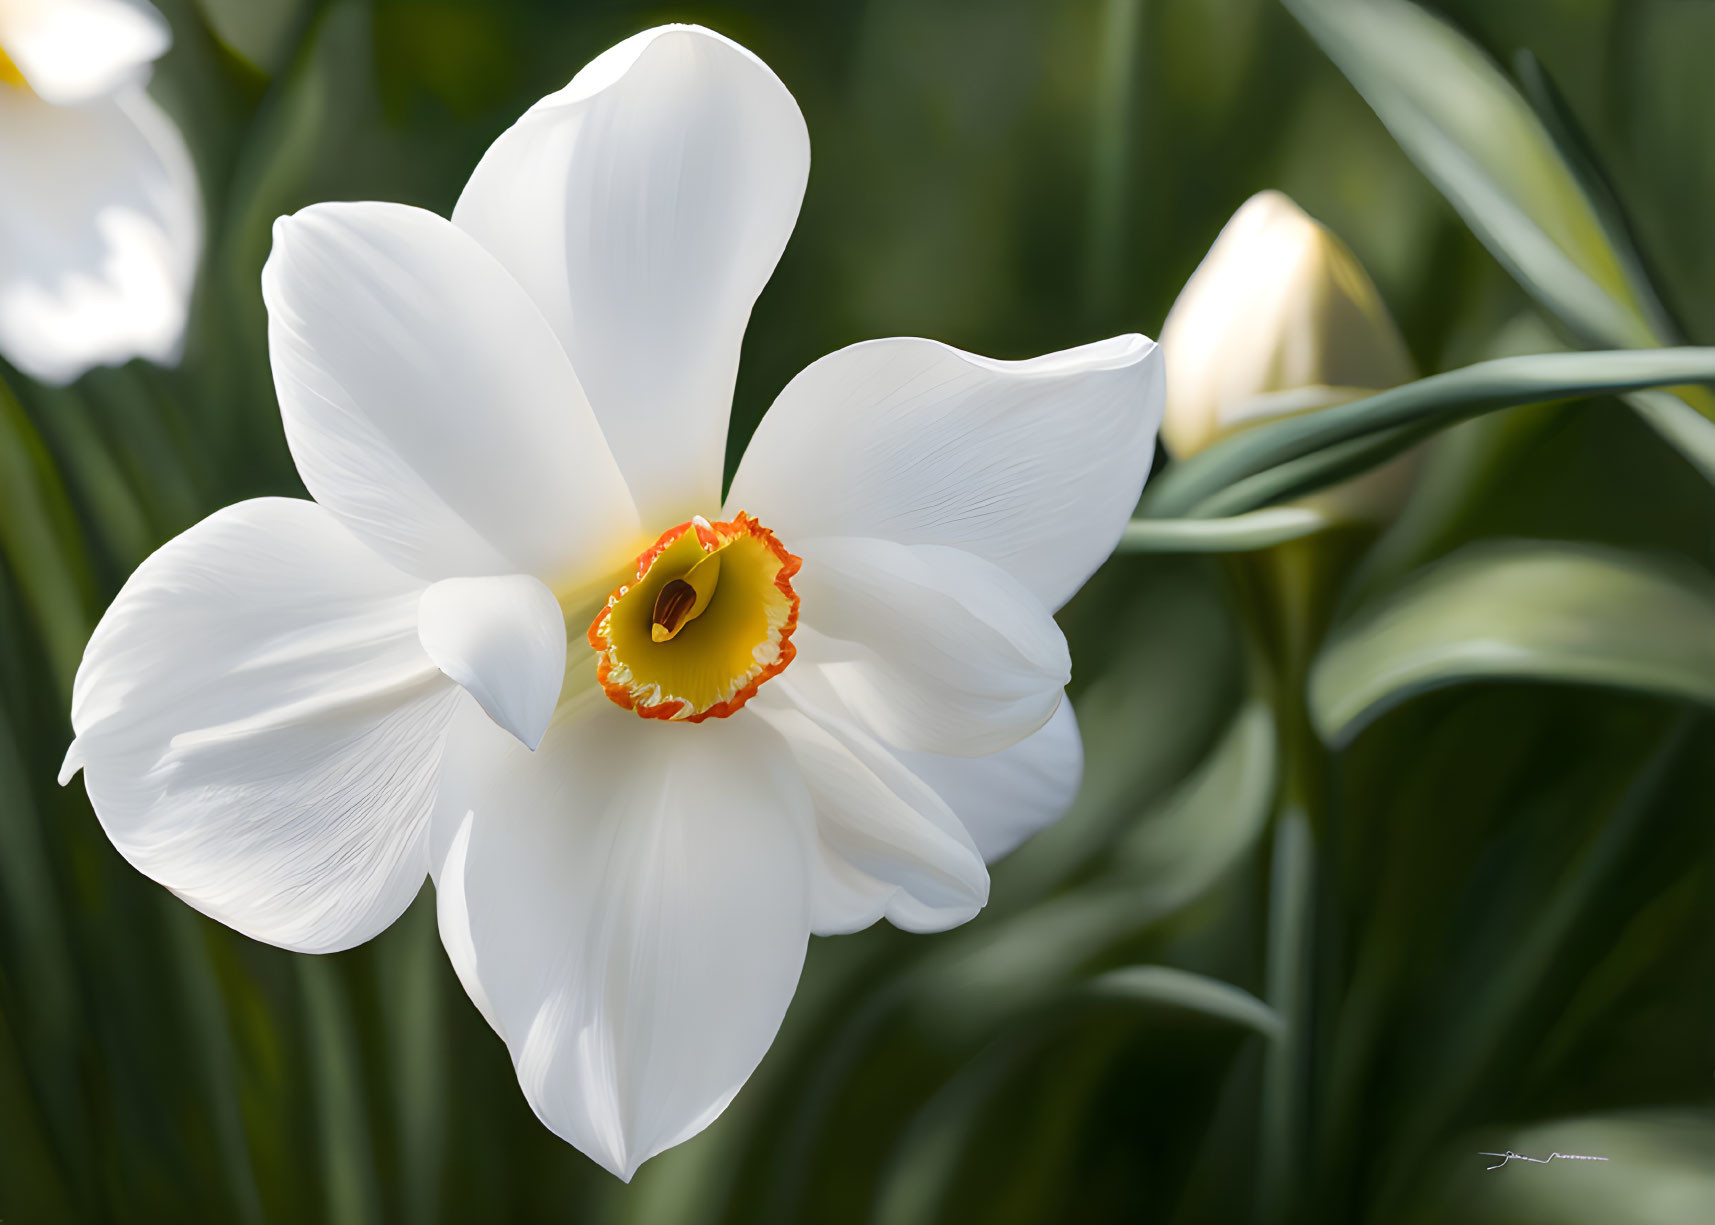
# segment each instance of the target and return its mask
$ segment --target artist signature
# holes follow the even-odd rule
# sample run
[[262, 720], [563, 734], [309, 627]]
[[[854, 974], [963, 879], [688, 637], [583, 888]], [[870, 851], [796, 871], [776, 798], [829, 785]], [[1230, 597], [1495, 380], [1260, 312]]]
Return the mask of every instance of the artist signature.
[[1488, 1170], [1498, 1169], [1512, 1161], [1519, 1161], [1537, 1164], [1547, 1164], [1556, 1159], [1582, 1161], [1606, 1162], [1610, 1159], [1606, 1157], [1553, 1152], [1546, 1158], [1536, 1158], [1508, 1150], [1504, 1152], [1481, 1152], [1477, 1155], [1502, 1158], [1497, 1164], [1487, 1167]]

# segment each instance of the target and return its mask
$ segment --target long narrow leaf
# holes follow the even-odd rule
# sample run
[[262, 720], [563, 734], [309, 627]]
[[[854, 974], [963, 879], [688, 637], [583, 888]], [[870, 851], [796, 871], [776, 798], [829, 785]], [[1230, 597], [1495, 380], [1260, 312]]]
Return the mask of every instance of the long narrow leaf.
[[1148, 965], [1126, 967], [1103, 974], [1088, 984], [1087, 992], [1098, 998], [1182, 1009], [1247, 1028], [1273, 1041], [1283, 1032], [1281, 1018], [1275, 1010], [1250, 993], [1229, 983], [1169, 966]]
[[1252, 551], [1310, 535], [1329, 526], [1329, 517], [1313, 509], [1297, 507], [1272, 507], [1227, 518], [1203, 519], [1137, 519], [1128, 525], [1118, 547], [1119, 552], [1154, 553], [1216, 553]]
[[1515, 680], [1604, 686], [1715, 705], [1715, 580], [1640, 556], [1570, 544], [1515, 543], [1473, 549], [1432, 567], [1391, 597], [1336, 629], [1310, 677], [1309, 703], [1319, 732], [1329, 743], [1345, 744], [1378, 715], [1430, 689], [1479, 680]]
[[[1588, 345], [1646, 347], [1678, 342], [1681, 331], [1662, 304], [1623, 211], [1575, 117], [1541, 64], [1526, 50], [1518, 58], [1523, 94], [1461, 33], [1404, 0], [1286, 0], [1288, 7], [1364, 96], [1401, 145], [1526, 291]], [[1689, 441], [1685, 431], [1661, 428], [1664, 411], [1628, 401], [1671, 446]], [[1700, 390], [1685, 397], [1698, 413], [1715, 419], [1715, 399]], [[1686, 457], [1706, 471], [1694, 452]]]
[[14, 573], [47, 652], [61, 690], [68, 694], [90, 627], [87, 617], [91, 585], [74, 518], [53, 462], [10, 389], [0, 382], [0, 556]]
[[1192, 902], [1216, 884], [1257, 842], [1272, 804], [1276, 772], [1275, 725], [1267, 705], [1254, 701], [1238, 711], [1224, 737], [1198, 768], [1158, 810], [1144, 814], [1114, 851], [1108, 871], [1075, 890], [998, 925], [972, 929], [923, 961], [917, 1006], [924, 1023], [949, 1029], [965, 1026], [985, 1033], [1076, 979], [1082, 966], [1109, 947]]
[[186, 1070], [196, 1078], [199, 1102], [205, 1106], [230, 1201], [231, 1219], [238, 1225], [259, 1225], [265, 1218], [244, 1129], [235, 1051], [225, 1009], [201, 927], [203, 920], [186, 907], [173, 902], [164, 908], [183, 1014], [195, 1034], [196, 1067]]
[[1172, 518], [1185, 515], [1236, 482], [1320, 449], [1406, 425], [1444, 425], [1489, 411], [1535, 402], [1715, 380], [1715, 348], [1686, 347], [1650, 350], [1539, 354], [1500, 358], [1429, 377], [1369, 397], [1248, 430], [1224, 440], [1163, 474], [1143, 500], [1150, 518]]
[[1424, 1150], [1443, 1133], [1460, 1108], [1503, 1059], [1510, 1043], [1516, 1046], [1536, 1035], [1519, 1033], [1520, 1019], [1533, 995], [1540, 992], [1554, 965], [1563, 957], [1589, 955], [1574, 941], [1593, 901], [1625, 868], [1629, 849], [1649, 837], [1652, 815], [1659, 815], [1664, 789], [1674, 766], [1690, 741], [1694, 722], [1689, 711], [1676, 720], [1609, 810], [1597, 836], [1551, 892], [1546, 903], [1523, 930], [1511, 933], [1506, 957], [1472, 992], [1469, 1002], [1446, 1036], [1425, 1092], [1401, 1122], [1397, 1165], [1384, 1180], [1383, 1203], [1400, 1202]]
[[1643, 421], [1709, 480], [1715, 483], [1715, 422], [1706, 417], [1680, 396], [1671, 392], [1650, 390], [1630, 393], [1624, 397], [1626, 402]]
[[1454, 28], [1405, 0], [1284, 0], [1288, 8], [1364, 97], [1406, 152], [1448, 199], [1487, 247], [1529, 289], [1590, 344], [1649, 347], [1662, 341], [1645, 322], [1644, 295], [1633, 285], [1598, 212], [1537, 114], [1489, 58]]
[[1643, 321], [1660, 344], [1683, 344], [1687, 332], [1671, 315], [1655, 290], [1656, 279], [1635, 237], [1636, 229], [1621, 204], [1619, 195], [1599, 162], [1595, 148], [1552, 76], [1534, 53], [1525, 47], [1514, 56], [1514, 69], [1524, 95], [1591, 206], [1616, 261], [1623, 267]]
[[1352, 438], [1285, 462], [1245, 478], [1197, 504], [1190, 513], [1197, 515], [1247, 517], [1260, 511], [1252, 508], [1287, 509], [1270, 504], [1303, 496], [1371, 470], [1411, 449], [1443, 427], [1437, 420], [1404, 425]]
[[318, 1114], [326, 1219], [332, 1225], [367, 1225], [382, 1219], [381, 1200], [372, 1156], [357, 1035], [347, 995], [336, 966], [329, 959], [305, 956], [295, 960], [305, 1008], [305, 1031], [309, 1037]]

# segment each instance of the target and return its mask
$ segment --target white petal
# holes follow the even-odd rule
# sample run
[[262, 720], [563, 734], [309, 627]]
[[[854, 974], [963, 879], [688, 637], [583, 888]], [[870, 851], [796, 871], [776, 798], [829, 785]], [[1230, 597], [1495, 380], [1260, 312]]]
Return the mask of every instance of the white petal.
[[20, 90], [0, 88], [0, 289], [0, 352], [28, 375], [51, 384], [69, 382], [94, 365], [122, 363], [140, 355], [161, 363], [176, 363], [182, 344], [189, 298], [201, 244], [201, 206], [196, 172], [177, 127], [139, 88], [79, 107], [55, 107]]
[[15, 64], [33, 91], [55, 105], [77, 104], [107, 95], [124, 85], [138, 82], [145, 76], [149, 65], [171, 45], [171, 29], [160, 13], [144, 0], [0, 0], [0, 48]]
[[843, 700], [878, 735], [894, 747], [967, 756], [988, 754], [1011, 745], [1043, 725], [1054, 712], [1071, 671], [1063, 633], [1037, 598], [1001, 568], [961, 549], [858, 538], [823, 538], [793, 542], [804, 563], [793, 584], [801, 598], [799, 657], [819, 668]]
[[988, 876], [981, 853], [945, 801], [886, 748], [836, 712], [819, 707], [782, 677], [765, 687], [751, 705], [787, 740], [815, 802], [819, 853], [814, 881], [813, 929], [819, 936], [857, 930], [885, 915], [897, 926], [916, 931], [939, 931], [970, 920], [984, 906], [988, 895]]
[[718, 504], [731, 396], [742, 337], [753, 303], [777, 262], [797, 216], [808, 172], [809, 144], [802, 116], [784, 85], [755, 55], [707, 29], [671, 26], [647, 31], [615, 46], [585, 67], [566, 88], [540, 101], [489, 149], [458, 202], [453, 219], [495, 253], [537, 300], [569, 354], [647, 523], [665, 526]]
[[[812, 934], [820, 936], [847, 934], [866, 929], [887, 916], [890, 908], [898, 908], [903, 897], [900, 888], [865, 873], [819, 837], [812, 848], [810, 876]], [[903, 929], [913, 930], [908, 923], [899, 923]], [[904, 903], [909, 904], [909, 895], [903, 895]], [[956, 926], [957, 920], [942, 926]]]
[[[501, 1025], [479, 976], [475, 941], [470, 928], [468, 900], [465, 891], [469, 846], [474, 814], [468, 812], [444, 846], [437, 840], [433, 863], [436, 880], [438, 929], [446, 952], [462, 985], [482, 1016], [497, 1033], [502, 1033]], [[455, 728], [460, 721], [455, 714]]]
[[1063, 700], [1051, 720], [1038, 731], [1010, 747], [992, 755], [975, 758], [904, 752], [898, 754], [904, 765], [933, 788], [951, 808], [988, 862], [992, 863], [1065, 814], [1077, 793], [1083, 770], [1082, 744], [1071, 701]]
[[262, 274], [274, 374], [289, 446], [304, 482], [318, 501], [398, 567], [427, 578], [527, 572], [558, 588], [610, 569], [636, 550], [637, 523], [630, 498], [569, 364], [541, 314], [511, 276], [466, 233], [430, 212], [391, 203], [319, 204], [276, 222], [273, 251]]
[[419, 610], [419, 635], [426, 653], [445, 674], [469, 691], [493, 720], [533, 751], [539, 744], [557, 705], [566, 668], [567, 638], [562, 612], [554, 594], [533, 576], [509, 576], [444, 579], [424, 591]]
[[92, 804], [111, 840], [132, 864], [200, 910], [257, 939], [312, 953], [348, 947], [382, 931], [415, 897], [427, 872], [427, 828], [445, 730], [459, 691], [440, 676], [417, 642], [416, 619], [421, 583], [387, 566], [313, 502], [264, 498], [224, 509], [159, 549], [132, 575], [92, 635], [74, 686], [72, 720], [77, 733], [61, 781], [82, 768]]
[[731, 511], [747, 510], [789, 542], [822, 535], [873, 536], [904, 543], [956, 546], [1003, 566], [1052, 609], [1065, 602], [1113, 550], [1137, 501], [1152, 461], [1163, 402], [1162, 368], [1154, 343], [1131, 334], [1027, 361], [1005, 362], [976, 357], [932, 341], [906, 338], [872, 341], [837, 351], [806, 368], [782, 391], [749, 444], [726, 502]]
[[762, 721], [745, 714], [696, 726], [662, 725], [600, 701], [553, 725], [534, 755], [479, 716], [458, 721], [433, 829], [441, 927], [460, 976], [509, 1047], [530, 1105], [551, 1129], [624, 1179], [649, 1157], [692, 1136], [718, 1116], [767, 1051], [795, 988], [809, 933], [808, 852], [810, 801], [785, 745]]

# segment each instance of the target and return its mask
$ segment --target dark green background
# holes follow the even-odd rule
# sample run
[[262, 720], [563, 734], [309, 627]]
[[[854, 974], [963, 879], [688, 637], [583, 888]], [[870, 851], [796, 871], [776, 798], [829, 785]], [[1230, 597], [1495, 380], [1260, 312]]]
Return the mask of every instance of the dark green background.
[[[398, 199], [446, 213], [487, 142], [606, 46], [662, 20], [696, 20], [747, 44], [781, 75], [807, 116], [814, 162], [799, 227], [748, 331], [731, 434], [734, 457], [778, 388], [814, 357], [868, 336], [919, 333], [994, 356], [1024, 357], [1129, 330], [1151, 334], [1226, 218], [1252, 191], [1278, 186], [1345, 238], [1374, 276], [1424, 372], [1559, 343], [1555, 332], [1275, 0], [890, 0], [666, 5], [493, 0], [160, 0], [177, 36], [153, 90], [184, 127], [203, 177], [210, 234], [184, 365], [171, 373], [135, 364], [54, 392], [3, 370], [0, 636], [0, 1219], [11, 1222], [809, 1222], [1408, 1221], [1623, 1222], [1715, 1220], [1715, 739], [1706, 718], [1663, 698], [1566, 686], [1467, 684], [1408, 701], [1332, 757], [1316, 845], [1303, 1075], [1284, 1178], [1259, 1173], [1264, 1040], [1198, 1011], [1095, 996], [1082, 984], [1117, 965], [1168, 964], [1268, 994], [1271, 787], [1253, 744], [1226, 731], [1256, 680], [1240, 634], [1275, 615], [1261, 563], [1146, 555], [1118, 556], [1064, 613], [1090, 767], [1075, 813], [996, 869], [989, 912], [947, 936], [909, 936], [887, 928], [813, 943], [801, 988], [776, 1047], [721, 1121], [622, 1185], [535, 1122], [503, 1048], [461, 993], [438, 948], [430, 896], [369, 947], [317, 960], [260, 946], [200, 917], [128, 868], [103, 838], [79, 785], [57, 789], [70, 674], [93, 619], [146, 552], [222, 504], [262, 493], [297, 493], [269, 382], [258, 277], [273, 217], [321, 199]], [[1688, 338], [1715, 343], [1715, 5], [1699, 0], [1453, 0], [1432, 6], [1503, 63], [1528, 46], [1567, 95]], [[1391, 595], [1437, 558], [1488, 538], [1591, 541], [1635, 551], [1704, 582], [1715, 558], [1715, 499], [1707, 482], [1614, 401], [1598, 400], [1501, 412], [1438, 439], [1420, 495], [1342, 590], [1339, 616]], [[1484, 1169], [1478, 1148], [1608, 1153], [1609, 1164]]]

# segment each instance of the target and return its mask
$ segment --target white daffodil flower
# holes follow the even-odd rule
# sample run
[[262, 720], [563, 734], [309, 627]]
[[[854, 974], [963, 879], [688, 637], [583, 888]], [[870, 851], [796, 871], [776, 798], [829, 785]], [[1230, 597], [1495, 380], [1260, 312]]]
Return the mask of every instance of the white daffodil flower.
[[[1176, 460], [1190, 457], [1216, 441], [1257, 424], [1332, 406], [1410, 381], [1415, 376], [1409, 353], [1373, 282], [1344, 243], [1277, 190], [1252, 195], [1233, 215], [1174, 303], [1160, 334], [1167, 365], [1167, 400], [1162, 440]], [[1387, 519], [1407, 493], [1416, 458], [1409, 456], [1301, 502], [1336, 519]]]
[[1065, 642], [1052, 616], [1116, 544], [1149, 470], [1164, 393], [1154, 343], [1135, 334], [1028, 361], [988, 361], [921, 338], [869, 341], [820, 359], [787, 385], [757, 431], [723, 503], [720, 483], [731, 394], [747, 316], [794, 226], [809, 168], [808, 134], [792, 96], [762, 62], [729, 40], [695, 27], [663, 27], [613, 47], [498, 138], [465, 188], [451, 219], [392, 203], [321, 204], [279, 221], [263, 281], [284, 431], [313, 502], [265, 498], [224, 509], [163, 547], [134, 573], [94, 633], [76, 681], [66, 779], [81, 768], [102, 826], [131, 863], [202, 911], [258, 939], [312, 953], [347, 948], [381, 932], [434, 876], [443, 942], [466, 990], [510, 1049], [524, 1093], [549, 1127], [621, 1177], [717, 1118], [768, 1049], [793, 993], [810, 934], [849, 932], [883, 919], [919, 932], [969, 920], [987, 901], [986, 863], [1063, 812], [1082, 770]]
[[200, 197], [194, 167], [178, 128], [144, 92], [152, 63], [170, 46], [170, 27], [146, 0], [0, 0], [0, 355], [37, 380], [67, 383], [95, 365], [116, 364], [141, 356], [163, 363], [176, 362], [182, 345], [190, 292], [201, 243]]

